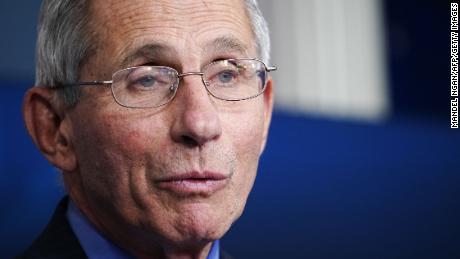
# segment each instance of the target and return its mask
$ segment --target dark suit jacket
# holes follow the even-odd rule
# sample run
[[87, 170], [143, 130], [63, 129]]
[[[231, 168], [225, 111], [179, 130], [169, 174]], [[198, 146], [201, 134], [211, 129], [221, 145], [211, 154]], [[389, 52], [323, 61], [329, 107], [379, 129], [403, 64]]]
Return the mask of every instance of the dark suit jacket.
[[[35, 240], [31, 246], [20, 255], [15, 258], [22, 259], [75, 259], [88, 258], [72, 230], [66, 216], [66, 212], [68, 203], [68, 197], [65, 197], [58, 205], [51, 220], [39, 237]], [[220, 252], [220, 259], [234, 259], [222, 250]]]

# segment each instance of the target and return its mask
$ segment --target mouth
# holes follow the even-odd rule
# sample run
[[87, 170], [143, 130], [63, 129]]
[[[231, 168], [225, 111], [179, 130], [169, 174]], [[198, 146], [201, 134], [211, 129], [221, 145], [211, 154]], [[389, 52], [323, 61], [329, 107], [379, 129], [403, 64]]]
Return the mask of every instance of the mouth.
[[185, 196], [198, 195], [209, 196], [218, 191], [224, 188], [228, 184], [229, 180], [229, 176], [220, 173], [210, 172], [197, 172], [193, 171], [195, 172], [190, 172], [176, 175], [164, 178], [157, 181], [158, 187], [163, 190], [170, 192], [179, 196]]

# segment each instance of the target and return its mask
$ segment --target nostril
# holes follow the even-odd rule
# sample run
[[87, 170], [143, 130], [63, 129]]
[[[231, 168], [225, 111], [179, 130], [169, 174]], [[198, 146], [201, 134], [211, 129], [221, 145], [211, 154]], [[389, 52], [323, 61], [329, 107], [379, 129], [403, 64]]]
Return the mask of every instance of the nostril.
[[199, 143], [193, 138], [189, 136], [185, 135], [181, 137], [182, 139], [182, 143], [189, 147], [195, 147], [199, 146]]

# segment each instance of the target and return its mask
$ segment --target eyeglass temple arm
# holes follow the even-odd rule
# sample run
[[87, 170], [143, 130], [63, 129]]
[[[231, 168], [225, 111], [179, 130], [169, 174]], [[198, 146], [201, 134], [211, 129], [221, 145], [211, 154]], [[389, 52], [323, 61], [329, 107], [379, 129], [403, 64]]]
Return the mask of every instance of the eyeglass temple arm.
[[267, 68], [267, 72], [273, 71], [277, 70], [277, 67], [275, 66], [270, 66], [268, 67]]

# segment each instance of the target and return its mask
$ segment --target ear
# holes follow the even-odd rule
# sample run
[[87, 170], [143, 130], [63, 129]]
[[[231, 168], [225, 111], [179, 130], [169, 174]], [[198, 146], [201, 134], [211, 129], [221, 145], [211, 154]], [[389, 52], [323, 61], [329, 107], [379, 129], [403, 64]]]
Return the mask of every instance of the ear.
[[70, 122], [66, 119], [64, 106], [55, 101], [55, 90], [43, 87], [34, 87], [28, 90], [24, 98], [23, 109], [23, 116], [27, 130], [36, 145], [49, 162], [64, 172], [70, 172], [75, 170], [77, 166], [75, 154], [71, 143], [70, 134]]
[[264, 151], [267, 139], [272, 115], [273, 107], [273, 100], [274, 96], [273, 89], [273, 81], [271, 77], [269, 77], [267, 82], [266, 84], [266, 88], [263, 95], [264, 101], [264, 122], [263, 141], [261, 146], [260, 155]]

